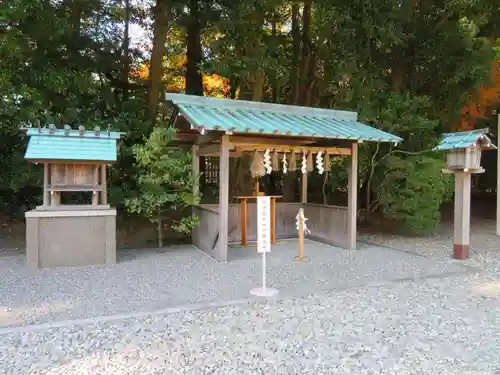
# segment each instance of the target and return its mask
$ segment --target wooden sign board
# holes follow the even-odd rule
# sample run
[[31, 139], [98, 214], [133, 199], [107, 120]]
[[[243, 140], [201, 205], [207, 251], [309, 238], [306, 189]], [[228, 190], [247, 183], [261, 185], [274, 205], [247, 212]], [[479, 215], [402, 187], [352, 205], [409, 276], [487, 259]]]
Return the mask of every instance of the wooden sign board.
[[270, 196], [258, 196], [257, 199], [257, 249], [258, 253], [263, 253], [271, 251], [271, 241], [270, 230], [271, 226], [270, 217]]

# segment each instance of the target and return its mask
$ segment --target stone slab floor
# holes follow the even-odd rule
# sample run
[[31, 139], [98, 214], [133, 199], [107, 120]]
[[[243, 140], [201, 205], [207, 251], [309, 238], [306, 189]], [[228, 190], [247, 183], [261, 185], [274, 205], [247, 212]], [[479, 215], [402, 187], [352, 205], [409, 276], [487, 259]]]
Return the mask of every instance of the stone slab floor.
[[482, 251], [475, 262], [460, 263], [445, 257], [417, 255], [423, 252], [402, 251], [366, 244], [356, 251], [346, 251], [309, 242], [306, 250], [312, 259], [307, 264], [290, 261], [296, 250], [294, 242], [275, 247], [269, 258], [269, 283], [281, 291], [279, 298], [267, 301], [248, 299], [248, 290], [259, 284], [260, 266], [258, 258], [239, 253], [256, 249], [235, 249], [232, 264], [218, 264], [197, 250], [186, 248], [160, 253], [124, 254], [120, 263], [112, 267], [92, 267], [31, 272], [24, 269], [22, 256], [3, 256], [0, 260], [0, 374], [500, 374], [500, 254], [494, 246]]

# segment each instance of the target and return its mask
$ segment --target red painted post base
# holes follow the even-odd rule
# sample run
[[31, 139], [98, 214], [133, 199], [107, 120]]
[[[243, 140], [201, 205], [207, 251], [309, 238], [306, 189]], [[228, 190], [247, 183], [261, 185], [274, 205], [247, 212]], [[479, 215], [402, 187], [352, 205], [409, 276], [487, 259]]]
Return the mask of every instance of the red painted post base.
[[453, 249], [453, 256], [456, 260], [457, 259], [463, 260], [468, 258], [469, 256], [469, 245], [464, 245], [454, 244]]

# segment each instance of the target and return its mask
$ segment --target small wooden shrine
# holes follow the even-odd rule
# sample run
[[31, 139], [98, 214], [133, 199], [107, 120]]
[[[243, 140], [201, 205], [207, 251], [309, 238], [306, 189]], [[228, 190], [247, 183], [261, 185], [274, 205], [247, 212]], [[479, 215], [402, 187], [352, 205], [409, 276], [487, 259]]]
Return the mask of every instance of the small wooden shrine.
[[[26, 133], [29, 138], [25, 159], [36, 164], [43, 164], [44, 171], [43, 186], [43, 204], [26, 213], [27, 227], [27, 263], [34, 268], [110, 263], [116, 262], [116, 245], [115, 222], [116, 210], [107, 205], [106, 167], [117, 160], [117, 142], [121, 134], [116, 132], [102, 131], [97, 127], [91, 131], [87, 131], [81, 126], [75, 131], [67, 125], [62, 130], [51, 125], [47, 128], [26, 128]], [[65, 202], [72, 195], [78, 195], [77, 203]]]
[[[219, 157], [218, 180], [219, 204], [200, 204], [194, 208], [194, 214], [200, 217], [200, 225], [193, 231], [193, 244], [221, 262], [228, 261], [228, 243], [237, 242], [245, 245], [247, 241], [256, 239], [256, 204], [250, 201], [261, 195], [258, 185], [258, 177], [280, 170], [284, 173], [295, 173], [300, 170], [302, 178], [301, 202], [278, 202], [280, 195], [271, 197], [271, 239], [297, 237], [296, 220], [299, 209], [303, 208], [311, 231], [308, 237], [317, 241], [351, 249], [356, 249], [358, 144], [362, 142], [401, 142], [401, 138], [358, 122], [357, 113], [353, 112], [224, 99], [211, 98], [169, 93], [166, 97], [173, 107], [171, 122], [178, 130], [178, 140], [192, 145], [193, 161], [193, 171], [197, 175], [200, 169], [200, 157]], [[348, 207], [312, 204], [307, 203], [307, 174], [315, 168], [321, 173], [330, 168], [330, 158], [334, 156], [349, 157]], [[252, 155], [251, 171], [256, 183], [252, 196], [229, 197], [229, 157], [238, 158], [248, 154]], [[199, 185], [195, 182], [194, 193], [198, 193]], [[237, 204], [229, 203], [234, 199], [238, 200]]]

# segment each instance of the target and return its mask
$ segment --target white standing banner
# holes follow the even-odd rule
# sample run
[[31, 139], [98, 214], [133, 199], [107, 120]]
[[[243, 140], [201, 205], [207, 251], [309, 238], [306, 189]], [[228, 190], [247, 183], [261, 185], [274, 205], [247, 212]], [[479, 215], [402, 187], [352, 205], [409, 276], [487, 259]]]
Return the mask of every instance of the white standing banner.
[[270, 228], [271, 230], [270, 214], [271, 204], [269, 196], [257, 196], [257, 249], [258, 253], [262, 254], [262, 287], [250, 290], [250, 294], [263, 297], [270, 297], [278, 294], [278, 290], [271, 288], [267, 288], [266, 283], [266, 253], [271, 252], [271, 247]]
[[258, 196], [257, 199], [257, 249], [258, 253], [271, 252], [270, 226], [270, 208], [271, 210], [270, 197], [268, 196]]

